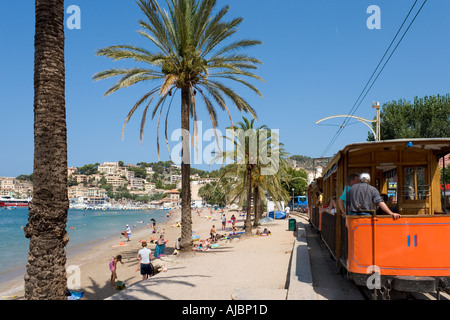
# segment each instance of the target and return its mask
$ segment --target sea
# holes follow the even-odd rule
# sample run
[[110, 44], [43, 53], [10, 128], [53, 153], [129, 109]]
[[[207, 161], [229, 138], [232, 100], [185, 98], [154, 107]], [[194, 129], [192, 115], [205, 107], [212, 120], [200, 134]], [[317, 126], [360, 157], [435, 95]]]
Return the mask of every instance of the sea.
[[[155, 219], [157, 224], [167, 221], [167, 210], [159, 210], [155, 209], [149, 210], [91, 210], [69, 209], [68, 213], [67, 230], [70, 240], [66, 247], [67, 257], [76, 252], [82, 252], [84, 247], [103, 241], [116, 238], [120, 241], [125, 239], [119, 234], [126, 229], [127, 223], [133, 232], [146, 227], [148, 223], [152, 225], [150, 219]], [[28, 221], [29, 208], [18, 207], [12, 209], [0, 208], [0, 284], [4, 281], [10, 280], [13, 277], [24, 273], [28, 257], [29, 245], [29, 239], [25, 238], [24, 229]]]

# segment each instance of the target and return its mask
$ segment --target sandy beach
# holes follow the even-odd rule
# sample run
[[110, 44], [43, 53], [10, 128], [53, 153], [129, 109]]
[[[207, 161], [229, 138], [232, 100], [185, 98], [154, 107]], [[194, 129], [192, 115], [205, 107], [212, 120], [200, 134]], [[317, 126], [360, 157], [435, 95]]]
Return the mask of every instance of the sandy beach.
[[[274, 299], [284, 299], [286, 282], [293, 245], [295, 239], [293, 231], [288, 231], [288, 220], [274, 220], [266, 223], [258, 229], [268, 228], [271, 232], [271, 236], [256, 236], [246, 237], [241, 234], [217, 241], [218, 247], [207, 251], [194, 251], [173, 256], [176, 239], [180, 237], [181, 228], [171, 226], [181, 219], [180, 210], [176, 210], [168, 220], [157, 225], [158, 233], [151, 233], [151, 229], [143, 228], [132, 231], [132, 239], [128, 242], [118, 234], [117, 239], [108, 240], [89, 247], [85, 250], [68, 258], [67, 266], [79, 266], [81, 278], [81, 288], [73, 291], [84, 292], [83, 300], [121, 299], [206, 300], [225, 300], [234, 299], [247, 288], [259, 290], [280, 290], [280, 294]], [[138, 265], [137, 252], [142, 248], [140, 240], [150, 240], [151, 236], [157, 238], [163, 228], [165, 232], [166, 246], [164, 257], [153, 261], [154, 265], [161, 268], [161, 272], [145, 281], [137, 270]], [[220, 211], [211, 214], [208, 208], [199, 213], [193, 210], [193, 234], [199, 236], [201, 241], [208, 238], [211, 227], [215, 225], [217, 232], [222, 235], [228, 235], [231, 231], [231, 224], [227, 223], [225, 230], [221, 230]], [[23, 280], [19, 279], [17, 281], [1, 286], [0, 293], [2, 300], [10, 300], [23, 299]], [[118, 280], [122, 281], [129, 287], [120, 291], [111, 285], [108, 264], [112, 257], [121, 254], [124, 265], [118, 263], [117, 272]], [[236, 226], [240, 232], [244, 224], [244, 217], [235, 212], [224, 211], [228, 222], [233, 213], [237, 218]], [[148, 247], [154, 252], [155, 244], [149, 243]], [[254, 235], [257, 229], [253, 229]]]

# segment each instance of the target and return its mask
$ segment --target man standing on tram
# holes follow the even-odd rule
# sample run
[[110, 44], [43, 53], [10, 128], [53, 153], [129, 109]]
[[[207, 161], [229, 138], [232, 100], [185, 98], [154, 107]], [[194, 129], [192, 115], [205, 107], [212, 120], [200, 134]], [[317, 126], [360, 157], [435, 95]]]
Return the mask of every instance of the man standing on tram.
[[370, 182], [370, 175], [367, 173], [361, 173], [359, 179], [360, 177], [360, 183], [354, 184], [350, 189], [348, 193], [349, 201], [350, 202], [349, 209], [349, 215], [372, 215], [368, 212], [372, 211], [372, 203], [377, 204], [383, 211], [392, 216], [394, 220], [400, 219], [400, 214], [392, 212], [386, 204], [377, 189], [369, 184]]

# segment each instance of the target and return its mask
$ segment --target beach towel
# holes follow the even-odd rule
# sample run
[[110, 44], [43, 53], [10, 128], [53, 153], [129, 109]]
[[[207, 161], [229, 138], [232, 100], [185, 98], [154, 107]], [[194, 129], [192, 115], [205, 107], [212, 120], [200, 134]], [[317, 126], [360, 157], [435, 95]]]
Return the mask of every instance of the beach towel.
[[164, 255], [165, 245], [166, 244], [159, 245], [161, 244], [157, 244], [155, 248], [155, 257], [159, 259], [162, 256], [160, 255]]
[[69, 291], [70, 293], [70, 295], [66, 298], [69, 300], [78, 300], [83, 297], [84, 293], [84, 292]]

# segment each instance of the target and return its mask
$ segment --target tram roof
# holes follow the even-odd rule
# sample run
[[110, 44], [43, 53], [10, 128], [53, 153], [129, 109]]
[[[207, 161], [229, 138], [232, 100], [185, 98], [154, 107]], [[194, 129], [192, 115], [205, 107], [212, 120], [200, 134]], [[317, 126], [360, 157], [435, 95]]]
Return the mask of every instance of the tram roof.
[[443, 156], [450, 153], [450, 138], [418, 138], [414, 139], [399, 139], [376, 141], [372, 141], [356, 143], [350, 144], [346, 146], [336, 154], [326, 167], [323, 172], [325, 173], [331, 169], [336, 163], [340, 158], [342, 153], [351, 152], [367, 148], [367, 149], [380, 147], [405, 146], [410, 142], [412, 142], [412, 146], [408, 148], [417, 148], [429, 150], [440, 156]]
[[421, 138], [419, 139], [397, 139], [391, 140], [373, 141], [358, 143], [350, 144], [345, 147], [342, 151], [355, 151], [355, 149], [367, 148], [373, 147], [399, 145], [405, 145], [410, 142], [412, 142], [412, 148], [416, 148], [425, 149], [431, 150], [437, 154], [441, 154], [443, 155], [450, 152], [450, 138]]

